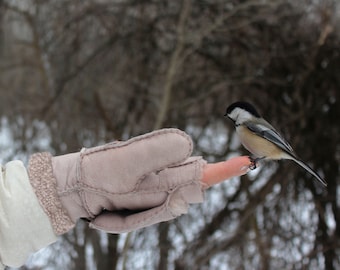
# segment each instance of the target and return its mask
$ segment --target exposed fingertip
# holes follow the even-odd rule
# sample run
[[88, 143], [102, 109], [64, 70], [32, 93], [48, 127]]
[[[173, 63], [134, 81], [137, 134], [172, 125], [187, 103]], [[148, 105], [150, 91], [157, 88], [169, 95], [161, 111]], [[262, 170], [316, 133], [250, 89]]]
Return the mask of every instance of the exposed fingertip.
[[251, 162], [248, 156], [238, 156], [222, 162], [211, 164], [206, 164], [205, 168], [202, 181], [205, 185], [209, 186], [213, 185], [230, 178], [243, 175], [250, 171]]

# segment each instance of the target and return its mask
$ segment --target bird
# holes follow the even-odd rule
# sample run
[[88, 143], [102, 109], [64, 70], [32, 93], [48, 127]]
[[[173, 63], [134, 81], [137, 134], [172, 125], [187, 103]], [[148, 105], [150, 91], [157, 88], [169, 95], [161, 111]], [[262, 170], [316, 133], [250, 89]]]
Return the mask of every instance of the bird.
[[294, 150], [290, 145], [276, 129], [263, 118], [261, 116], [252, 104], [242, 101], [237, 101], [228, 106], [224, 116], [227, 117], [233, 121], [235, 126], [236, 132], [242, 144], [255, 158], [251, 158], [254, 170], [258, 161], [263, 160], [278, 160], [285, 159], [292, 160], [295, 162], [311, 174], [321, 183], [325, 186], [327, 186], [327, 184], [314, 170], [295, 154]]

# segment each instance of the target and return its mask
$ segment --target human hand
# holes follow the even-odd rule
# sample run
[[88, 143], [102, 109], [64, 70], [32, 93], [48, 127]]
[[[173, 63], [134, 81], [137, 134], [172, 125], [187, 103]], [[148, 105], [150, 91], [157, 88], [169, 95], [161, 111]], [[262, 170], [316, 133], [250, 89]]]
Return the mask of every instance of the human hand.
[[64, 233], [73, 227], [79, 218], [86, 218], [90, 223], [90, 227], [113, 233], [117, 233], [129, 231], [172, 219], [187, 212], [188, 204], [203, 202], [203, 190], [214, 184], [229, 178], [245, 174], [249, 169], [251, 162], [248, 157], [237, 157], [224, 162], [208, 164], [200, 157], [190, 157], [193, 147], [191, 138], [185, 133], [176, 129], [163, 129], [139, 136], [123, 142], [119, 141], [88, 149], [84, 149], [79, 153], [53, 157], [48, 153], [41, 153], [33, 155], [30, 160], [29, 173], [31, 182], [39, 199], [51, 221], [56, 234]]

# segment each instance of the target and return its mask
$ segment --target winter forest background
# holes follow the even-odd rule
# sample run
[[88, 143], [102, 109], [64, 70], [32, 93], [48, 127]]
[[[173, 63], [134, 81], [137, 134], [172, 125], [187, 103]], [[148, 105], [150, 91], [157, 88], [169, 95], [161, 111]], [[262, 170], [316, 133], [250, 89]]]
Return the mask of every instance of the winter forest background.
[[40, 151], [49, 151], [57, 155], [79, 150], [83, 146], [90, 147], [117, 139], [125, 139], [163, 127], [177, 127], [188, 132], [195, 142], [195, 155], [201, 155], [211, 162], [224, 160], [233, 155], [248, 153], [238, 144], [232, 125], [222, 117], [227, 105], [237, 100], [246, 100], [255, 104], [263, 115], [286, 136], [298, 154], [319, 172], [328, 181], [328, 189], [323, 188], [307, 173], [290, 161], [271, 162], [244, 177], [233, 179], [208, 190], [205, 203], [190, 208], [190, 213], [177, 219], [128, 234], [112, 235], [88, 229], [85, 223], [79, 222], [76, 229], [61, 237], [58, 242], [34, 255], [22, 269], [288, 269], [340, 269], [340, 183], [339, 172], [340, 150], [340, 2], [336, 0], [180, 0], [169, 1], [161, 0], [74, 0], [1, 0], [0, 5], [0, 109], [1, 115], [0, 150], [3, 163], [15, 158], [27, 161], [30, 154]]

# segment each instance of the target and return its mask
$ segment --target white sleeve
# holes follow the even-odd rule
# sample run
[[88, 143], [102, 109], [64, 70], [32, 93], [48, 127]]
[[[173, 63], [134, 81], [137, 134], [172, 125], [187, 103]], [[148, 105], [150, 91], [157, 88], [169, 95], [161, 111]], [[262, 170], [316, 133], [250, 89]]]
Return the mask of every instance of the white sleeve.
[[8, 163], [4, 166], [0, 172], [0, 269], [2, 269], [2, 264], [13, 267], [18, 267], [25, 263], [29, 255], [50, 244], [56, 241], [57, 237], [54, 233], [50, 221], [40, 205], [38, 200], [31, 186], [26, 169], [21, 161], [16, 160]]

